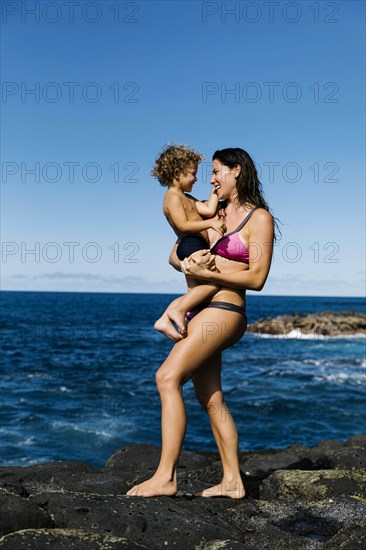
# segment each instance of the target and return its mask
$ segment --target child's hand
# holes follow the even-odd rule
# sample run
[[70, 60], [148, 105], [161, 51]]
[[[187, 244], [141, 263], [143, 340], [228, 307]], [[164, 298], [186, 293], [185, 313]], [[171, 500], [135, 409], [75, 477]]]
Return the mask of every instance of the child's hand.
[[226, 226], [225, 222], [222, 217], [221, 219], [217, 217], [212, 220], [211, 228], [219, 233], [221, 236], [225, 234], [226, 230]]

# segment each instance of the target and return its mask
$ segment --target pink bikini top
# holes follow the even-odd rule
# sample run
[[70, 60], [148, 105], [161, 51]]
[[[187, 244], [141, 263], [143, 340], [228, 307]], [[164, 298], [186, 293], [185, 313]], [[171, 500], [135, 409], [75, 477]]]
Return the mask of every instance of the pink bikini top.
[[244, 226], [258, 207], [252, 210], [235, 230], [223, 236], [215, 243], [211, 249], [212, 253], [228, 259], [244, 263], [249, 264], [249, 250], [242, 242], [239, 236], [239, 232]]

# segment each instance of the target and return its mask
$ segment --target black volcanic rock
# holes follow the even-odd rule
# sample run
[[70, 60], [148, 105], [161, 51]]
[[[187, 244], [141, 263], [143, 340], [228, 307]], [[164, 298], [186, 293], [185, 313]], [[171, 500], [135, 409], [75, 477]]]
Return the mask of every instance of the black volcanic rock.
[[183, 452], [178, 467], [178, 492], [176, 496], [144, 498], [125, 496], [126, 489], [152, 475], [160, 456], [160, 448], [149, 445], [135, 445], [121, 448], [109, 459], [102, 471], [85, 464], [67, 461], [47, 463], [26, 467], [0, 467], [1, 527], [0, 550], [91, 550], [137, 548], [159, 550], [164, 548], [207, 550], [225, 549], [230, 550], [282, 550], [350, 549], [364, 546], [366, 525], [366, 435], [355, 435], [345, 442], [326, 440], [313, 447], [295, 444], [285, 449], [240, 453], [240, 465], [248, 496], [241, 501], [219, 497], [207, 498], [194, 497], [196, 491], [220, 482], [222, 467], [217, 453]]
[[363, 447], [365, 450], [366, 448], [366, 436], [364, 435], [355, 435], [345, 442], [345, 446], [354, 446]]
[[[118, 537], [126, 536], [128, 539], [151, 548], [162, 549], [168, 544], [177, 547], [184, 538], [187, 548], [192, 548], [204, 538], [213, 539], [221, 538], [228, 528], [227, 523], [218, 516], [214, 516], [199, 505], [199, 499], [190, 500], [167, 497], [153, 497], [148, 499], [122, 496], [92, 495], [85, 495], [77, 493], [42, 493], [31, 496], [31, 502], [38, 504], [52, 516], [56, 527], [70, 529], [80, 529]], [[232, 526], [230, 530], [230, 536], [236, 540], [240, 539], [241, 531]]]
[[107, 474], [101, 472], [97, 469], [87, 464], [68, 461], [61, 462], [49, 462], [27, 467], [0, 467], [0, 486], [6, 489], [24, 496], [28, 496], [36, 492], [68, 490], [75, 491], [81, 491], [87, 493], [92, 492], [102, 494], [106, 492], [109, 493], [116, 491], [122, 494], [126, 492], [128, 486], [127, 481], [131, 476], [126, 473], [124, 477]]
[[282, 499], [287, 500], [296, 499], [313, 501], [322, 500], [328, 498], [342, 496], [353, 496], [366, 498], [366, 469], [360, 469], [351, 471], [343, 470], [317, 470], [313, 471], [287, 470], [279, 470], [270, 475], [261, 485], [260, 497], [265, 500]]
[[298, 331], [304, 334], [311, 334], [327, 336], [331, 336], [361, 334], [366, 334], [366, 314], [353, 311], [343, 311], [339, 312], [331, 311], [325, 311], [311, 314], [295, 313], [277, 316], [273, 318], [262, 318], [248, 326], [247, 332], [260, 334], [275, 335], [287, 335], [293, 331]]
[[337, 469], [352, 470], [360, 468], [366, 468], [366, 452], [364, 448], [355, 446], [353, 447], [344, 447], [340, 449], [331, 451], [321, 455], [314, 463], [314, 469]]
[[10, 493], [3, 489], [0, 489], [0, 535], [4, 535], [11, 532], [34, 527], [32, 528], [54, 527], [51, 517], [35, 504], [26, 499], [14, 494]]
[[147, 547], [134, 543], [126, 538], [112, 537], [90, 532], [77, 530], [55, 529], [30, 529], [13, 533], [0, 540], [0, 546], [1, 550], [103, 550], [101, 549], [110, 550], [143, 549]]
[[353, 550], [357, 549], [366, 548], [366, 533], [365, 524], [355, 522], [345, 528], [340, 530], [329, 542], [324, 545], [324, 550]]
[[[140, 472], [145, 472], [147, 476], [154, 473], [159, 463], [160, 457], [160, 448], [152, 445], [142, 444], [125, 447], [120, 449], [110, 457], [103, 469], [104, 472], [119, 474], [122, 472], [135, 472], [137, 468]], [[214, 453], [209, 453], [202, 455], [196, 453], [182, 450], [178, 465], [178, 469], [182, 470], [185, 469], [190, 470], [204, 468], [212, 463], [212, 456], [218, 456]]]
[[279, 469], [301, 469], [308, 470], [313, 468], [313, 463], [310, 457], [301, 457], [301, 455], [292, 453], [279, 453], [274, 455], [266, 457], [255, 457], [248, 460], [241, 467], [241, 468], [245, 475], [262, 479], [267, 478], [270, 474]]
[[344, 443], [332, 440], [325, 440], [315, 447], [311, 448], [300, 445], [293, 445], [287, 449], [279, 451], [252, 453], [250, 457], [246, 458], [245, 454], [241, 454], [241, 468], [245, 475], [263, 480], [276, 470], [289, 470], [293, 469], [306, 470], [341, 469], [352, 470], [358, 468], [366, 468], [366, 452], [365, 443], [362, 436], [355, 436], [348, 442]]

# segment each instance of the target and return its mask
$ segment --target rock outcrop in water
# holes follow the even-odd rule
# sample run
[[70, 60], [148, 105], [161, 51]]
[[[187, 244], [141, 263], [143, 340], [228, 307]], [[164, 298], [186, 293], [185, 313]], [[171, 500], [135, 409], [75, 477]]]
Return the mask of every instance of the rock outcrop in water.
[[87, 464], [66, 461], [48, 463], [25, 467], [0, 467], [0, 550], [100, 550], [141, 549], [158, 550], [167, 548], [201, 550], [275, 550], [347, 550], [366, 547], [366, 436], [358, 435], [344, 443], [328, 440], [312, 448], [295, 444], [286, 449], [239, 453], [247, 497], [237, 501], [224, 498], [195, 498], [193, 492], [218, 482], [222, 475], [218, 454], [210, 452], [182, 452], [178, 470], [178, 494], [174, 497], [141, 498], [123, 496], [129, 487], [144, 480], [154, 472], [160, 456], [160, 448], [148, 445], [138, 445], [122, 448], [111, 457], [101, 471]]
[[366, 314], [353, 311], [343, 311], [339, 312], [331, 311], [326, 311], [310, 314], [294, 313], [278, 316], [274, 318], [262, 318], [247, 327], [247, 332], [275, 335], [286, 335], [294, 331], [299, 331], [303, 334], [313, 334], [327, 336], [352, 335], [355, 334], [366, 334]]

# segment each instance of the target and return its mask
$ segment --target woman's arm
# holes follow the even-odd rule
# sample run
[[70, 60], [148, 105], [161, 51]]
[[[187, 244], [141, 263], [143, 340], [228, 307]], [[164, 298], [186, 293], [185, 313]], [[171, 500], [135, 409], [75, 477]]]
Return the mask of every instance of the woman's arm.
[[257, 214], [255, 222], [252, 226], [248, 245], [249, 251], [249, 269], [244, 271], [239, 271], [227, 273], [213, 272], [208, 270], [200, 259], [198, 255], [185, 259], [182, 263], [182, 269], [185, 274], [201, 280], [238, 290], [250, 289], [258, 291], [262, 290], [268, 276], [271, 264], [273, 248], [273, 238], [274, 234], [273, 225], [273, 218], [268, 212], [264, 211]]

